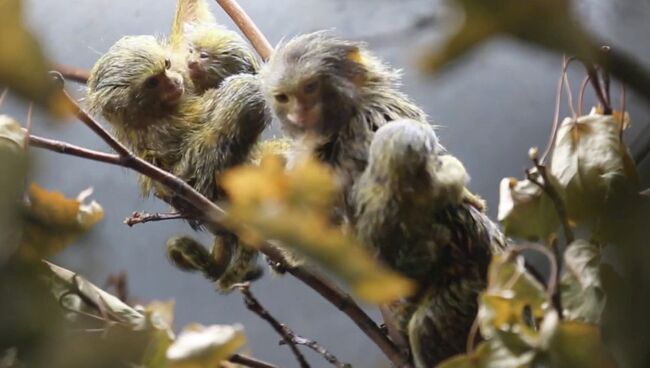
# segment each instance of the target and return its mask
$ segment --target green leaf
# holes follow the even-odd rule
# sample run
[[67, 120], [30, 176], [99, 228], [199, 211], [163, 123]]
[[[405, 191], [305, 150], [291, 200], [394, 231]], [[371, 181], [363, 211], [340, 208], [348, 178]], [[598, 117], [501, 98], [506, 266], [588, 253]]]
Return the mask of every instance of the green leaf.
[[571, 320], [578, 320], [591, 323], [598, 323], [605, 305], [606, 297], [600, 281], [600, 251], [597, 246], [584, 240], [577, 240], [568, 246], [564, 253], [565, 271], [561, 281], [561, 295], [565, 318]]
[[241, 325], [217, 325], [205, 326], [193, 324], [185, 327], [174, 343], [167, 349], [167, 357], [170, 368], [195, 368], [216, 367], [222, 361], [227, 359], [246, 343], [246, 339]]

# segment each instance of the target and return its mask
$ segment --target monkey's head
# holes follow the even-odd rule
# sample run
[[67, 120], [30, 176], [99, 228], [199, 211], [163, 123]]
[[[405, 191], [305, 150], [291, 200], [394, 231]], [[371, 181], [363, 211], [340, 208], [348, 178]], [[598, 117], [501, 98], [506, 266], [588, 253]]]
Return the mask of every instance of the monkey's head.
[[260, 73], [269, 105], [287, 133], [293, 136], [309, 132], [328, 137], [334, 135], [350, 120], [359, 104], [360, 90], [367, 78], [367, 70], [364, 64], [365, 51], [361, 44], [336, 38], [328, 32], [318, 32], [299, 36], [285, 43], [280, 44]]
[[259, 64], [255, 55], [249, 45], [236, 33], [217, 25], [199, 25], [193, 27], [187, 36], [188, 49], [186, 62], [190, 77], [199, 94], [210, 88], [218, 88], [224, 79], [232, 75], [243, 73], [253, 74], [257, 72]]
[[421, 173], [426, 172], [431, 159], [442, 150], [435, 132], [429, 124], [407, 119], [401, 119], [387, 123], [376, 131], [370, 146], [368, 165], [374, 177], [396, 177], [417, 179], [422, 176]]
[[96, 63], [92, 69], [88, 84], [87, 101], [92, 112], [101, 114], [110, 122], [115, 125], [146, 124], [148, 119], [163, 116], [176, 108], [184, 95], [184, 85], [182, 75], [172, 69], [170, 54], [164, 46], [151, 36], [126, 36], [114, 44]]

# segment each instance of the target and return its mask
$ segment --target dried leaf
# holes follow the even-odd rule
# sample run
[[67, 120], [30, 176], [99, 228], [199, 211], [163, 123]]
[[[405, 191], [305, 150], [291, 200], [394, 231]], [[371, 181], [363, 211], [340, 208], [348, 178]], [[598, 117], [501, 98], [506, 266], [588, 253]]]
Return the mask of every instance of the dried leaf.
[[142, 364], [145, 367], [161, 367], [165, 366], [167, 359], [166, 354], [169, 347], [173, 342], [175, 337], [172, 328], [174, 316], [174, 308], [175, 302], [171, 300], [166, 302], [160, 301], [151, 301], [144, 309], [144, 313], [147, 319], [150, 332], [150, 340], [146, 347], [143, 355]]
[[600, 281], [600, 251], [597, 246], [584, 240], [577, 240], [568, 246], [564, 253], [565, 272], [561, 280], [562, 302], [565, 318], [569, 320], [578, 320], [590, 323], [598, 323], [605, 305], [606, 297]]
[[[503, 224], [505, 233], [510, 236], [518, 237], [533, 241], [539, 240], [546, 241], [551, 233], [555, 232], [559, 225], [559, 219], [553, 203], [549, 196], [536, 184], [527, 179], [522, 181], [512, 178], [505, 178], [501, 180], [498, 213], [498, 220]], [[545, 182], [534, 168], [531, 172], [539, 183]], [[563, 193], [552, 176], [549, 176], [559, 193]]]
[[576, 119], [566, 118], [559, 128], [550, 168], [551, 173], [558, 179], [559, 185], [565, 189], [567, 210], [569, 217], [576, 222], [596, 219], [600, 216], [607, 196], [614, 180], [636, 176], [634, 172], [630, 173], [629, 161], [631, 162], [628, 151], [621, 138], [621, 126], [613, 116], [601, 115], [593, 111], [589, 115], [583, 116]]
[[24, 25], [22, 13], [22, 2], [18, 0], [5, 0], [0, 2], [0, 86], [6, 86], [17, 92], [26, 98], [47, 107], [54, 113], [62, 114], [67, 106], [59, 92], [52, 84], [48, 75], [48, 64], [38, 43], [32, 34]]
[[[145, 316], [121, 301], [116, 297], [104, 291], [92, 283], [81, 276], [71, 271], [43, 260], [43, 262], [51, 272], [51, 280], [54, 294], [58, 299], [67, 294], [73, 294], [81, 297], [80, 302], [77, 306], [78, 310], [84, 312], [86, 307], [93, 309], [98, 309], [105, 313], [106, 317], [110, 320], [122, 323], [134, 329], [143, 329], [147, 322]], [[93, 303], [89, 306], [84, 306], [83, 303]], [[70, 308], [71, 304], [66, 306]]]
[[306, 161], [285, 172], [281, 158], [269, 157], [263, 159], [259, 167], [248, 166], [228, 171], [223, 177], [222, 182], [231, 199], [229, 222], [246, 239], [273, 239], [333, 272], [351, 286], [354, 292], [360, 297], [369, 302], [378, 303], [386, 302], [408, 294], [414, 290], [414, 284], [384, 267], [380, 266], [358, 241], [351, 235], [332, 225], [330, 220], [333, 203], [338, 193], [333, 177], [328, 168], [312, 160]]
[[553, 367], [592, 368], [612, 368], [617, 366], [612, 359], [602, 341], [599, 327], [574, 321], [565, 321], [560, 324], [551, 342], [546, 359], [548, 359], [548, 366]]
[[38, 259], [50, 256], [59, 252], [102, 219], [104, 214], [101, 206], [95, 200], [87, 204], [83, 202], [92, 192], [91, 188], [83, 191], [77, 199], [69, 199], [59, 192], [50, 192], [33, 183], [28, 190], [29, 203], [26, 208], [27, 216], [27, 226], [24, 233], [21, 254], [28, 259]]
[[535, 279], [526, 272], [521, 256], [514, 257], [510, 252], [494, 256], [488, 272], [488, 288], [480, 295], [478, 316], [481, 333], [488, 338], [498, 337], [507, 348], [518, 355], [530, 349], [543, 346], [548, 340], [550, 331], [543, 333], [535, 327], [539, 323], [547, 325], [544, 331], [553, 330], [553, 325], [557, 323], [557, 316], [550, 308], [545, 290]]
[[244, 345], [246, 340], [242, 325], [217, 325], [205, 326], [194, 324], [186, 327], [167, 351], [168, 366], [171, 368], [194, 368], [215, 367], [220, 362], [227, 359], [235, 353], [238, 349]]
[[478, 345], [476, 349], [472, 354], [466, 355], [460, 355], [449, 359], [441, 363], [437, 368], [523, 368], [528, 367], [535, 355], [533, 351], [527, 352], [516, 357], [496, 339], [483, 342]]

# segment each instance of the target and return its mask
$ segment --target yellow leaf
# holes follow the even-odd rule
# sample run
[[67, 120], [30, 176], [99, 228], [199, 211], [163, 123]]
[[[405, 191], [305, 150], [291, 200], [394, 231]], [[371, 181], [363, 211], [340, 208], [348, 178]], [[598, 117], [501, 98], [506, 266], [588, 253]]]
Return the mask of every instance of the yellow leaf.
[[87, 231], [103, 218], [103, 208], [93, 200], [89, 205], [82, 201], [92, 192], [87, 190], [81, 193], [79, 199], [70, 199], [58, 192], [50, 192], [33, 183], [28, 189], [28, 204], [26, 208], [26, 225], [20, 250], [22, 256], [28, 259], [35, 260], [53, 255], [64, 249], [69, 244], [73, 242], [82, 234]]
[[26, 28], [23, 22], [22, 9], [22, 2], [18, 0], [2, 0], [0, 4], [0, 86], [6, 86], [17, 92], [26, 98], [47, 107], [53, 112], [60, 115], [67, 111], [67, 107], [62, 96], [57, 88], [55, 88], [48, 75], [48, 65], [38, 43], [31, 33]]
[[378, 264], [370, 253], [351, 235], [331, 223], [333, 207], [339, 193], [331, 172], [327, 167], [311, 159], [299, 163], [292, 169], [285, 171], [282, 160], [272, 156], [263, 159], [259, 167], [248, 166], [234, 169], [224, 174], [222, 184], [231, 200], [228, 222], [244, 239], [270, 239], [278, 241], [284, 246], [331, 271], [347, 283], [357, 295], [368, 302], [377, 303], [387, 302], [409, 294], [414, 291], [415, 284]]

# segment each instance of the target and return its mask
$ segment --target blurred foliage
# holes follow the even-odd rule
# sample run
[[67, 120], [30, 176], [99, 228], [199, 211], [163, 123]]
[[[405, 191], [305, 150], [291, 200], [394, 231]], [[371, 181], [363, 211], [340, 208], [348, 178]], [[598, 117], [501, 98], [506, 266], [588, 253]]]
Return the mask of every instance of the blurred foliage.
[[372, 303], [383, 303], [408, 295], [414, 291], [415, 284], [376, 262], [372, 255], [349, 233], [332, 223], [333, 204], [339, 194], [332, 174], [326, 166], [311, 159], [304, 160], [294, 168], [285, 170], [283, 159], [277, 156], [265, 156], [259, 166], [247, 166], [231, 170], [223, 176], [222, 183], [231, 200], [228, 222], [239, 231], [240, 235], [251, 243], [259, 243], [260, 239], [272, 239], [334, 273], [349, 285], [359, 298]]
[[103, 209], [97, 202], [83, 203], [92, 193], [92, 187], [80, 192], [76, 199], [68, 199], [58, 192], [50, 192], [32, 183], [27, 190], [27, 204], [25, 210], [25, 229], [20, 250], [20, 256], [33, 260], [37, 260], [54, 255], [76, 240], [79, 236], [87, 231], [103, 218]]
[[607, 52], [603, 52], [599, 43], [583, 26], [580, 18], [573, 13], [574, 3], [569, 0], [452, 0], [463, 15], [463, 21], [455, 32], [438, 48], [425, 54], [421, 63], [424, 69], [434, 72], [462, 57], [485, 42], [496, 36], [508, 36], [532, 45], [538, 47], [574, 56], [590, 66], [599, 64], [650, 102], [650, 74], [646, 68], [613, 48]]
[[35, 38], [23, 23], [22, 6], [22, 0], [2, 0], [0, 4], [0, 89], [5, 85], [25, 98], [46, 107], [52, 112], [58, 115], [63, 114], [67, 105], [56, 87], [51, 81], [48, 75], [48, 63], [40, 46]]

